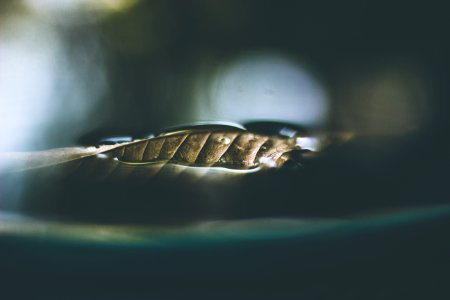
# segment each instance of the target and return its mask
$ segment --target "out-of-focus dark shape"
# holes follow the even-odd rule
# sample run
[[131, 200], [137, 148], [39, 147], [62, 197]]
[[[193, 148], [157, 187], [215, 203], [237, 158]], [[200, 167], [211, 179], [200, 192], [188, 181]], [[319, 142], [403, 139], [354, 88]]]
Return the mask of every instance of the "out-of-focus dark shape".
[[344, 71], [346, 75], [342, 80], [337, 96], [341, 101], [336, 117], [343, 127], [352, 128], [367, 135], [395, 135], [410, 134], [422, 130], [428, 126], [431, 118], [430, 103], [431, 102], [427, 74], [421, 70], [412, 63], [392, 61], [388, 61], [374, 66], [370, 64], [366, 69], [356, 68], [350, 68]]

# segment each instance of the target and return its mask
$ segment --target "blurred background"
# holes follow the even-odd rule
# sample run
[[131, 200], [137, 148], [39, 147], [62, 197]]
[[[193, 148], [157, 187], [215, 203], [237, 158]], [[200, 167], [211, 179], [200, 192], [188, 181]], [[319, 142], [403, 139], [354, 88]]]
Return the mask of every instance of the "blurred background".
[[129, 130], [151, 130], [198, 121], [219, 120], [240, 122], [257, 119], [285, 120], [305, 126], [355, 130], [363, 134], [400, 135], [427, 131], [435, 137], [446, 124], [447, 103], [445, 94], [447, 69], [444, 65], [446, 54], [444, 47], [445, 19], [438, 9], [411, 3], [407, 5], [354, 1], [347, 4], [325, 3], [254, 1], [226, 1], [52, 0], [33, 0], [11, 1], [3, 0], [0, 5], [0, 88], [1, 114], [0, 151], [15, 151], [73, 145], [81, 135], [93, 130], [109, 128], [125, 132]]
[[[1, 0], [0, 8], [0, 152], [39, 150], [77, 145], [79, 138], [90, 132], [100, 131], [114, 133], [151, 132], [171, 126], [201, 121], [235, 121], [274, 120], [294, 123], [314, 130], [355, 132], [357, 138], [344, 147], [316, 162], [303, 174], [278, 174], [274, 177], [251, 179], [233, 197], [231, 203], [246, 203], [233, 211], [233, 217], [294, 216], [307, 212], [322, 216], [334, 216], [343, 213], [448, 203], [449, 138], [448, 55], [446, 10], [429, 3], [378, 1], [294, 1], [242, 0], [218, 1], [70, 0]], [[3, 180], [0, 184], [0, 207], [14, 207], [23, 196], [20, 183]], [[364, 261], [371, 267], [381, 266], [371, 275], [372, 282], [409, 249], [398, 247], [397, 255]], [[422, 254], [431, 258], [435, 253], [412, 237], [408, 245], [418, 250], [409, 257], [413, 261]], [[328, 271], [327, 283], [338, 289], [345, 279], [335, 281], [342, 271], [341, 266]], [[442, 247], [442, 232], [427, 235], [430, 248]], [[349, 266], [353, 273], [344, 278], [357, 281], [362, 271], [353, 260]], [[409, 261], [405, 259], [391, 278], [405, 276]], [[316, 278], [312, 285], [318, 287], [323, 268], [314, 270], [314, 262], [308, 268]], [[420, 261], [419, 270], [428, 273], [437, 271], [426, 262]], [[290, 271], [283, 279], [290, 283], [296, 274], [305, 281], [310, 277]], [[385, 282], [395, 298], [400, 297], [396, 285]], [[440, 252], [440, 266], [448, 266], [448, 256]], [[375, 243], [393, 243], [393, 236], [386, 242], [384, 235]], [[402, 284], [406, 287], [413, 278], [406, 276]], [[321, 249], [313, 260], [320, 260], [324, 253]], [[369, 256], [380, 249], [367, 247]], [[293, 262], [304, 262], [292, 252]], [[365, 281], [363, 289], [375, 288]], [[209, 190], [203, 193], [204, 198], [212, 197]], [[311, 296], [312, 291], [304, 288], [303, 292]]]

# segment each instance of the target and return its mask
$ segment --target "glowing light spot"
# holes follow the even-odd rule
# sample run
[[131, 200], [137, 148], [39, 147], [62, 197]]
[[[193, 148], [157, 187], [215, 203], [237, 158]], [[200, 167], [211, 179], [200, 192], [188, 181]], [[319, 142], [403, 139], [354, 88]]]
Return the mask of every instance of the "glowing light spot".
[[327, 120], [328, 110], [328, 99], [325, 90], [309, 71], [303, 66], [280, 54], [259, 54], [245, 56], [213, 72], [213, 76], [209, 73], [205, 75], [200, 74], [194, 97], [196, 103], [192, 106], [193, 112], [198, 120], [219, 119], [225, 119], [238, 122], [245, 120], [259, 119], [282, 120], [299, 124], [310, 125], [321, 125]]
[[[55, 31], [54, 27], [33, 18], [25, 18], [15, 17], [0, 21], [0, 107], [0, 118], [5, 126], [0, 126], [0, 151], [22, 151], [35, 148], [47, 148], [49, 142], [71, 142], [77, 138], [84, 129], [83, 125], [93, 107], [99, 100], [106, 85], [102, 60], [98, 58], [96, 44], [80, 45], [80, 49], [90, 51], [67, 55], [64, 43], [59, 32]], [[86, 74], [90, 74], [95, 80], [86, 80]], [[57, 125], [59, 133], [55, 133], [54, 129]]]
[[264, 165], [268, 167], [272, 167], [270, 168], [276, 167], [276, 161], [271, 158], [267, 157], [261, 157], [259, 160], [260, 164]]
[[93, 22], [106, 15], [116, 12], [124, 11], [130, 8], [140, 1], [138, 0], [24, 0], [24, 4], [29, 8], [37, 15], [44, 17], [48, 20], [56, 22], [66, 23], [80, 23]]
[[220, 138], [219, 141], [221, 143], [225, 145], [226, 145], [230, 144], [231, 140], [231, 139], [225, 136], [224, 136]]
[[310, 137], [300, 137], [296, 139], [296, 145], [302, 148], [302, 149], [314, 151], [318, 151], [320, 147], [320, 141], [318, 138]]
[[98, 158], [104, 160], [102, 159], [106, 159], [109, 157], [105, 154], [101, 153], [96, 155], [97, 157]]

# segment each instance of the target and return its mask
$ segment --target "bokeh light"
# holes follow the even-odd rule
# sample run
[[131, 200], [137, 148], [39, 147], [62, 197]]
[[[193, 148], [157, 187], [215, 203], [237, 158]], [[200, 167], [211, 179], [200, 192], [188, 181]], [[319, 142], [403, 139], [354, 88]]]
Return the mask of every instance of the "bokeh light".
[[47, 20], [67, 25], [68, 24], [83, 24], [83, 23], [96, 21], [107, 15], [112, 13], [124, 11], [133, 6], [139, 1], [137, 0], [23, 0], [24, 5], [31, 10], [37, 15], [44, 17]]
[[262, 52], [253, 54], [247, 54], [218, 67], [211, 72], [200, 73], [194, 96], [193, 112], [198, 120], [214, 120], [221, 119], [239, 122], [258, 119], [279, 120], [310, 126], [320, 126], [327, 122], [329, 107], [329, 101], [326, 90], [308, 68], [285, 55], [274, 52]]
[[98, 119], [89, 119], [90, 115], [99, 104], [99, 100], [106, 86], [106, 80], [104, 72], [102, 59], [99, 55], [96, 43], [91, 39], [87, 39], [74, 45], [67, 44], [59, 30], [37, 19], [30, 17], [25, 18], [18, 16], [1, 21], [0, 34], [2, 38], [0, 45], [0, 104], [3, 108], [0, 112], [0, 117], [5, 125], [0, 127], [0, 151], [15, 151], [35, 149], [42, 149], [56, 145], [66, 145], [72, 143], [85, 129], [89, 124], [93, 124], [100, 119], [101, 114], [97, 114]]
[[425, 128], [430, 121], [431, 117], [430, 103], [432, 103], [426, 77], [422, 70], [413, 63], [394, 61], [373, 66], [369, 66], [364, 70], [346, 70], [346, 80], [341, 82], [336, 98], [339, 102], [336, 117], [341, 126], [355, 130], [364, 135], [399, 135], [412, 133]]

